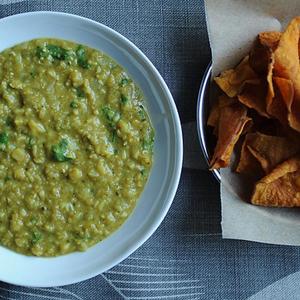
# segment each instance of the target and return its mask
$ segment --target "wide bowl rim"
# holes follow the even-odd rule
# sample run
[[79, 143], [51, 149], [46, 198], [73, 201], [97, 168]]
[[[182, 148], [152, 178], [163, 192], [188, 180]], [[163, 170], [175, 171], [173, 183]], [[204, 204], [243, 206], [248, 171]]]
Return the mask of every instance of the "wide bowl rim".
[[102, 273], [115, 266], [135, 251], [154, 233], [165, 217], [174, 199], [179, 183], [182, 169], [183, 157], [183, 142], [181, 124], [179, 116], [175, 102], [169, 89], [163, 78], [153, 64], [139, 48], [118, 32], [103, 24], [87, 18], [72, 14], [52, 11], [37, 11], [35, 12], [31, 12], [16, 14], [0, 19], [0, 27], [3, 22], [13, 19], [35, 16], [42, 16], [47, 15], [64, 17], [69, 18], [73, 18], [91, 25], [96, 26], [109, 33], [114, 38], [119, 40], [139, 58], [145, 65], [154, 79], [159, 84], [171, 113], [172, 121], [171, 125], [175, 137], [174, 162], [173, 166], [169, 168], [171, 173], [165, 200], [163, 204], [160, 208], [156, 218], [147, 223], [147, 226], [143, 232], [137, 236], [135, 242], [133, 243], [123, 252], [110, 262], [105, 264], [103, 268], [96, 271], [92, 271], [87, 275], [84, 276], [77, 274], [71, 278], [65, 279], [54, 279], [50, 282], [43, 282], [42, 278], [36, 280], [31, 282], [25, 282], [17, 280], [8, 280], [1, 275], [0, 280], [9, 283], [23, 286], [42, 287], [46, 287], [59, 286], [76, 283], [93, 277]]

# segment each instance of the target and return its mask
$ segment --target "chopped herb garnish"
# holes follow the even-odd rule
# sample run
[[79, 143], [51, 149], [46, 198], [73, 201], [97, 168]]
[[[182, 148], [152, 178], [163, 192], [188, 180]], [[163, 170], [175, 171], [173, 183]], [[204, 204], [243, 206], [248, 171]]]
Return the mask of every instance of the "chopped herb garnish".
[[116, 130], [113, 130], [112, 133], [112, 142], [113, 144], [116, 140], [117, 135]]
[[121, 94], [121, 102], [122, 104], [126, 104], [128, 101], [128, 99], [125, 95]]
[[42, 47], [38, 46], [36, 50], [36, 56], [41, 59], [42, 58], [47, 58], [49, 54], [46, 48], [44, 47]]
[[152, 129], [151, 131], [147, 137], [142, 140], [142, 146], [143, 150], [145, 150], [151, 152], [153, 151], [154, 143], [154, 132]]
[[142, 176], [145, 176], [146, 174], [146, 170], [145, 169], [141, 169], [140, 172]]
[[128, 84], [129, 82], [130, 81], [126, 78], [122, 78], [120, 82], [120, 86], [122, 87]]
[[107, 121], [108, 125], [114, 130], [116, 129], [116, 124], [119, 120], [120, 118], [120, 114], [109, 107], [108, 106], [104, 106], [102, 109], [102, 112], [104, 116]]
[[27, 150], [31, 150], [35, 142], [34, 143], [34, 138], [31, 136], [29, 136], [28, 141], [26, 147]]
[[82, 98], [86, 97], [85, 96], [85, 93], [81, 87], [77, 87], [76, 89], [76, 93], [77, 97]]
[[86, 57], [86, 52], [83, 46], [81, 45], [79, 45], [76, 50], [76, 52], [77, 62], [79, 66], [85, 69], [89, 68], [90, 66], [88, 62], [87, 55]]
[[152, 151], [154, 144], [152, 140], [148, 140], [144, 139], [142, 142], [142, 144], [143, 150], [150, 151]]
[[4, 181], [6, 182], [12, 179], [10, 176], [5, 176]]
[[32, 234], [32, 238], [31, 240], [33, 244], [34, 244], [41, 240], [42, 238], [42, 234], [40, 232], [36, 231], [35, 230]]
[[8, 134], [6, 132], [2, 132], [1, 134], [0, 132], [0, 144], [2, 144], [6, 145], [8, 142]]
[[60, 144], [53, 145], [51, 151], [52, 149], [52, 155], [54, 160], [60, 162], [64, 162], [69, 161], [73, 159], [73, 157], [69, 156], [68, 153], [68, 141], [67, 139], [63, 139], [58, 143]]
[[107, 106], [103, 107], [102, 111], [104, 115], [108, 121], [112, 121], [115, 114], [115, 113], [112, 109]]
[[36, 75], [36, 72], [35, 71], [31, 71], [30, 74], [30, 75], [33, 79]]
[[53, 45], [47, 45], [46, 47], [48, 50], [51, 56], [55, 59], [61, 60], [65, 60], [67, 56], [68, 51], [65, 49], [59, 46]]
[[31, 219], [31, 223], [32, 225], [36, 225], [38, 221], [36, 217], [32, 217]]
[[7, 117], [5, 122], [7, 126], [12, 126], [13, 125], [13, 121], [12, 117], [9, 116]]
[[145, 121], [146, 119], [146, 114], [143, 106], [141, 105], [139, 105], [139, 109], [140, 108], [138, 112], [139, 118], [140, 116], [141, 121]]
[[78, 108], [78, 103], [74, 101], [73, 101], [70, 103], [70, 107], [74, 109]]
[[60, 60], [64, 60], [68, 59], [70, 55], [69, 51], [59, 46], [50, 44], [42, 47], [38, 46], [36, 50], [36, 54], [38, 58], [46, 58], [50, 57], [53, 59]]

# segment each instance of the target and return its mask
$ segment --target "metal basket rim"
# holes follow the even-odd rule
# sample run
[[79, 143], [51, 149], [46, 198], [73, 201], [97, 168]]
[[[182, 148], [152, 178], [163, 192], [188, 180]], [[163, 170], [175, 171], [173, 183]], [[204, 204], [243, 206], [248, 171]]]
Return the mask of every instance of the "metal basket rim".
[[[206, 69], [201, 82], [198, 95], [197, 104], [197, 109], [196, 113], [197, 119], [197, 128], [199, 141], [202, 151], [203, 154], [207, 164], [208, 167], [209, 165], [209, 161], [210, 159], [207, 147], [206, 140], [206, 126], [207, 116], [205, 112], [205, 101], [208, 101], [207, 93], [208, 91], [212, 70], [212, 66], [211, 62], [210, 62]], [[221, 180], [220, 170], [216, 169], [211, 171], [217, 180], [219, 183]]]

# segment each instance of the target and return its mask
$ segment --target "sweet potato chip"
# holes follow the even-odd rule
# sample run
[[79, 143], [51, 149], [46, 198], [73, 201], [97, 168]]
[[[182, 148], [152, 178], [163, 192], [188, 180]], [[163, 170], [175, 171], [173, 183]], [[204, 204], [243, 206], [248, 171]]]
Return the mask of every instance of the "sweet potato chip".
[[252, 154], [249, 150], [247, 144], [247, 138], [245, 138], [242, 147], [239, 162], [237, 166], [235, 171], [253, 178], [260, 178], [264, 176], [264, 172], [259, 162], [258, 161]]
[[[265, 117], [269, 117], [268, 108], [272, 103], [274, 96], [274, 92], [272, 79], [274, 60], [274, 54], [273, 52], [276, 48], [279, 42], [281, 36], [281, 32], [264, 32], [259, 34], [250, 53], [249, 58], [249, 64], [252, 69], [258, 74], [263, 75], [261, 78], [256, 80], [257, 81], [244, 82], [242, 93], [238, 95], [238, 99], [245, 105], [256, 110], [260, 114]], [[265, 79], [264, 75], [267, 75], [267, 80]]]
[[220, 114], [221, 109], [226, 106], [230, 105], [235, 102], [237, 102], [237, 99], [235, 98], [229, 98], [228, 96], [224, 95], [220, 95], [218, 99], [213, 105], [210, 112], [207, 123], [207, 125], [213, 127], [214, 129], [213, 134], [216, 136], [218, 136], [218, 125]]
[[219, 107], [220, 110], [225, 107], [230, 105], [234, 103], [238, 103], [237, 98], [231, 98], [225, 95], [220, 95], [218, 99], [218, 103]]
[[287, 160], [279, 165], [269, 174], [257, 182], [251, 199], [251, 203], [257, 205], [265, 206], [282, 207], [289, 207], [300, 206], [300, 157], [296, 156]]
[[299, 56], [298, 52], [299, 32], [299, 25], [300, 19], [295, 17], [289, 24], [286, 29], [282, 34], [280, 40], [276, 49], [274, 53], [275, 54], [274, 75], [276, 76], [285, 78], [294, 81], [299, 71]]
[[250, 65], [254, 71], [258, 73], [263, 75], [267, 74], [269, 62], [271, 54], [276, 48], [279, 42], [279, 40], [281, 36], [281, 32], [277, 32], [273, 31], [275, 32], [263, 32], [258, 35], [250, 52], [249, 61]]
[[277, 48], [279, 41], [281, 37], [282, 33], [277, 31], [270, 31], [266, 32], [263, 32], [259, 33], [258, 38], [259, 41], [261, 45], [273, 51]]
[[215, 128], [217, 126], [219, 118], [219, 105], [217, 100], [212, 106], [210, 110], [209, 116], [207, 121], [207, 125]]
[[247, 117], [247, 111], [246, 107], [239, 103], [232, 103], [231, 105], [223, 107], [220, 111], [220, 114], [218, 126], [218, 139], [214, 154], [211, 161], [210, 168], [215, 169], [228, 166], [230, 162], [230, 158], [234, 147], [242, 132], [244, 127], [251, 119]]
[[[269, 108], [272, 104], [274, 96], [274, 91], [272, 77], [273, 73], [274, 59], [274, 52], [278, 45], [281, 36], [281, 32], [261, 32], [258, 36], [250, 53], [249, 62], [254, 71], [262, 75], [267, 75], [267, 85], [266, 92], [261, 88], [260, 89], [264, 93], [260, 92], [258, 96], [266, 98], [262, 101], [255, 101], [256, 105], [252, 107], [257, 110], [261, 115], [269, 114]], [[251, 98], [255, 99], [255, 93]], [[251, 102], [254, 103], [253, 99]]]
[[263, 134], [270, 135], [283, 135], [282, 132], [282, 126], [277, 119], [269, 119], [265, 118], [253, 111], [249, 112], [248, 111], [248, 115], [253, 121], [253, 125], [251, 129], [251, 132], [259, 132]]
[[293, 101], [294, 96], [294, 92], [293, 83], [288, 79], [277, 77], [273, 77], [273, 82], [274, 96], [271, 103], [267, 106], [268, 113], [272, 116], [276, 118], [284, 125], [288, 125], [288, 121], [290, 117], [291, 110], [291, 106]]
[[235, 69], [230, 69], [223, 72], [219, 76], [214, 78], [215, 81], [220, 88], [230, 97], [236, 97], [242, 89], [245, 83], [246, 82], [250, 82], [254, 83], [258, 81], [258, 76], [249, 65], [249, 56], [246, 56]]
[[269, 118], [269, 116], [266, 111], [266, 105], [267, 87], [267, 83], [266, 81], [262, 79], [258, 79], [258, 82], [253, 84], [254, 83], [245, 82], [242, 93], [238, 96], [238, 100], [246, 106], [250, 108], [254, 109], [261, 115], [265, 117]]
[[266, 100], [266, 110], [268, 113], [270, 109], [269, 109], [272, 104], [273, 99], [275, 95], [273, 84], [273, 72], [275, 57], [274, 53], [271, 53], [268, 65], [267, 79], [268, 89]]
[[[280, 127], [280, 133], [278, 130], [278, 135], [279, 135], [283, 136], [287, 138], [292, 142], [294, 143], [294, 146], [299, 144], [300, 142], [300, 133], [287, 126], [288, 127], [282, 127], [284, 126]], [[297, 147], [299, 147], [298, 145]]]
[[295, 130], [300, 131], [300, 113], [299, 115], [300, 107], [300, 75], [299, 52], [299, 30], [300, 18], [298, 17], [292, 20], [284, 32], [281, 36], [278, 46], [274, 53], [275, 59], [273, 72], [274, 76], [286, 79], [292, 82], [294, 91], [294, 95], [290, 111], [288, 114], [288, 121], [290, 126]]
[[266, 174], [272, 170], [275, 166], [299, 152], [300, 148], [300, 144], [293, 141], [285, 137], [273, 136], [262, 134], [257, 132], [253, 133], [247, 134], [245, 140], [245, 144], [248, 150], [257, 160], [261, 165]]

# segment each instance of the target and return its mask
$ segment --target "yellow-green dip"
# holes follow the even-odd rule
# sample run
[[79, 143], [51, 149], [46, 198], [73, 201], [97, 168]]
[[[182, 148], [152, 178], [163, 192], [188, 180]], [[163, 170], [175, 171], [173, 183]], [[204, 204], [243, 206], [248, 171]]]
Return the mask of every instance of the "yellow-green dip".
[[84, 250], [107, 237], [124, 222], [134, 207], [145, 185], [152, 163], [153, 154], [154, 132], [145, 108], [142, 94], [137, 86], [120, 65], [100, 51], [67, 41], [52, 39], [39, 39], [23, 43], [0, 53], [0, 244], [23, 254], [41, 256], [55, 256], [78, 250]]

